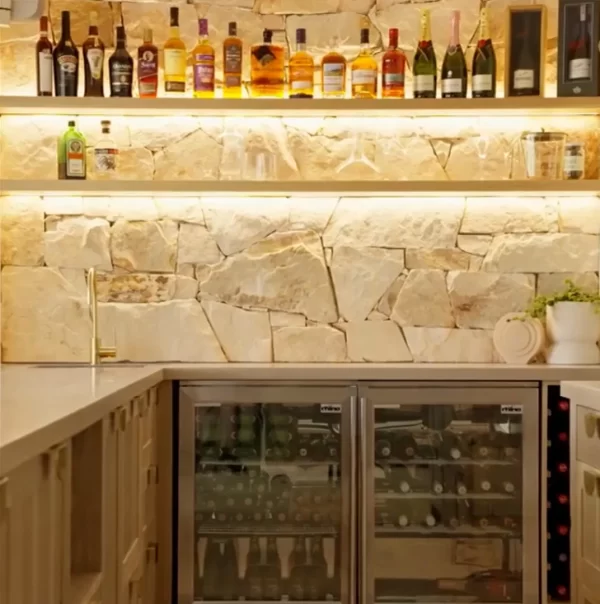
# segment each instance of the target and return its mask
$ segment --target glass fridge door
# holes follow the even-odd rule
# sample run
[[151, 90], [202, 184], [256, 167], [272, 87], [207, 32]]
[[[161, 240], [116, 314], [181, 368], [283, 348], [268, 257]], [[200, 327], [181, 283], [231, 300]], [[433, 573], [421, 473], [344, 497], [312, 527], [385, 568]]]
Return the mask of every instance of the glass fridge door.
[[484, 602], [534, 604], [539, 603], [539, 559], [538, 388], [460, 388], [447, 386], [436, 388], [368, 388], [360, 398], [360, 450], [359, 457], [360, 483], [359, 540], [364, 548], [359, 573], [361, 604], [377, 602], [478, 603]]
[[179, 518], [179, 603], [288, 600], [353, 603], [350, 581], [355, 574], [355, 514], [356, 466], [353, 434], [357, 391], [344, 387], [226, 386], [183, 386], [180, 391]]

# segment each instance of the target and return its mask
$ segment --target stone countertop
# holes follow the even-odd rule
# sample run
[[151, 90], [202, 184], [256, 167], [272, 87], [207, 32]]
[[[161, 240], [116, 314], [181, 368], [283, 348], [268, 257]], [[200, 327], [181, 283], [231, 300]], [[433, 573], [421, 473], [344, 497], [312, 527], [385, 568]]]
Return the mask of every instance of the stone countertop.
[[121, 404], [164, 380], [279, 380], [302, 381], [307, 380], [374, 381], [378, 380], [397, 381], [545, 381], [558, 382], [567, 380], [573, 382], [580, 380], [600, 384], [600, 366], [558, 366], [536, 365], [525, 366], [490, 364], [232, 364], [150, 364], [142, 366], [92, 368], [85, 366], [70, 368], [41, 367], [30, 365], [3, 365], [0, 370], [0, 476], [27, 460], [93, 424]]
[[600, 411], [600, 381], [569, 381], [561, 384], [561, 393], [570, 399], [574, 405], [582, 405], [598, 411]]

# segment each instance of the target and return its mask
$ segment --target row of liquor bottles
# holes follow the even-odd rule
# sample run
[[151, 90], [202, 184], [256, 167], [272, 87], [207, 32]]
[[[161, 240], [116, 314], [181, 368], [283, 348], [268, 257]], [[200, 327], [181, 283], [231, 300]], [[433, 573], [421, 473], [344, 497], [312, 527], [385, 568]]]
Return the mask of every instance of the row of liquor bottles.
[[[282, 561], [275, 537], [268, 537], [264, 548], [259, 537], [252, 536], [245, 559], [240, 561], [235, 539], [218, 540], [209, 538], [206, 545], [202, 567], [201, 586], [196, 595], [201, 595], [204, 600], [238, 600], [240, 596], [247, 600], [258, 601], [287, 599], [297, 601], [322, 601], [339, 599], [338, 588], [340, 581], [328, 576], [328, 567], [322, 537], [316, 536], [309, 538], [295, 537], [293, 548], [287, 561], [287, 572], [285, 578], [282, 567]], [[336, 539], [336, 563], [334, 567], [339, 568], [339, 550]], [[240, 562], [245, 562], [243, 575], [240, 571]]]
[[[335, 48], [321, 59], [322, 97], [345, 98], [349, 82], [352, 98], [404, 98], [407, 55], [399, 48], [398, 29], [389, 29], [389, 44], [381, 62], [381, 91], [379, 91], [379, 68], [370, 43], [368, 28], [362, 28], [360, 53], [350, 64]], [[250, 47], [250, 96], [283, 98], [286, 91], [286, 78], [289, 98], [314, 98], [316, 62], [306, 49], [307, 35], [305, 28], [296, 31], [296, 51], [289, 59], [287, 74], [285, 46], [273, 43], [273, 32], [265, 29], [262, 43]], [[41, 17], [41, 34], [36, 46], [37, 68], [37, 93], [41, 96], [53, 95], [62, 96], [77, 96], [80, 54], [70, 32], [70, 13], [63, 11], [61, 37], [55, 48], [48, 37], [48, 17]], [[413, 64], [413, 97], [418, 98], [436, 98], [438, 90], [438, 66], [432, 40], [429, 9], [422, 12], [420, 37]], [[469, 71], [459, 35], [460, 11], [452, 11], [450, 40], [441, 67], [441, 97], [458, 98], [467, 96]], [[481, 12], [479, 37], [472, 60], [472, 97], [496, 97], [497, 69], [495, 51], [489, 32], [487, 10], [484, 6]], [[163, 47], [164, 93], [179, 95], [186, 93], [188, 52], [179, 32], [179, 8], [170, 7], [170, 34]], [[214, 98], [216, 89], [215, 64], [216, 50], [209, 37], [208, 20], [199, 19], [199, 41], [191, 51], [193, 75], [193, 95], [197, 98]], [[100, 38], [96, 20], [92, 15], [88, 37], [82, 47], [85, 82], [85, 96], [104, 96], [104, 64], [105, 44]], [[223, 97], [242, 98], [244, 53], [236, 22], [229, 23], [229, 37], [223, 42]], [[129, 97], [133, 96], [134, 60], [127, 50], [125, 28], [116, 27], [116, 49], [108, 61], [110, 96]], [[144, 99], [158, 96], [159, 48], [153, 43], [152, 30], [145, 29], [143, 43], [137, 50], [137, 77], [139, 96]], [[515, 95], [540, 95], [540, 65], [524, 43], [521, 53], [513, 60], [511, 93]], [[569, 77], [575, 80], [589, 76], [590, 66], [580, 56], [587, 48], [582, 41], [574, 55]]]

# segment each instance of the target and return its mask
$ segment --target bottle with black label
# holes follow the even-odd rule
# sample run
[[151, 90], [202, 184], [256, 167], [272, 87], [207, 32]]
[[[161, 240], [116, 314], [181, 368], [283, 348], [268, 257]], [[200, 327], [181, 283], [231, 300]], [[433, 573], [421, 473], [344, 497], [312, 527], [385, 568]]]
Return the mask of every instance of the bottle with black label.
[[289, 557], [289, 562], [288, 566], [290, 574], [289, 581], [289, 596], [291, 600], [301, 601], [306, 599], [306, 589], [307, 574], [306, 570], [307, 560], [307, 553], [305, 539], [304, 537], [296, 537], [294, 541], [294, 548]]
[[204, 555], [203, 574], [203, 589], [202, 591], [204, 600], [218, 600], [221, 596], [221, 569], [223, 561], [223, 557], [221, 553], [221, 544], [217, 541], [209, 538]]
[[61, 16], [61, 37], [53, 52], [55, 87], [55, 92], [56, 96], [69, 96], [73, 97], [77, 96], [78, 91], [79, 61], [79, 52], [71, 36], [70, 19], [70, 13], [67, 11], [62, 11]]
[[245, 584], [245, 595], [248, 600], [257, 601], [263, 600], [263, 575], [261, 563], [262, 559], [260, 543], [258, 537], [254, 536], [250, 538], [249, 548], [246, 559]]
[[115, 51], [111, 56], [109, 60], [109, 68], [111, 97], [132, 97], [133, 68], [133, 60], [126, 48], [126, 43], [125, 28], [119, 25], [116, 29], [117, 35], [117, 43]]
[[263, 581], [263, 591], [265, 600], [278, 601], [281, 599], [282, 587], [281, 582], [282, 578], [281, 569], [281, 562], [277, 545], [276, 537], [268, 537], [266, 549], [266, 566], [264, 570]]
[[221, 574], [221, 599], [226, 601], [237, 600], [239, 595], [239, 589], [238, 585], [239, 579], [239, 574], [237, 554], [235, 544], [233, 539], [228, 539], [225, 543], [222, 557]]

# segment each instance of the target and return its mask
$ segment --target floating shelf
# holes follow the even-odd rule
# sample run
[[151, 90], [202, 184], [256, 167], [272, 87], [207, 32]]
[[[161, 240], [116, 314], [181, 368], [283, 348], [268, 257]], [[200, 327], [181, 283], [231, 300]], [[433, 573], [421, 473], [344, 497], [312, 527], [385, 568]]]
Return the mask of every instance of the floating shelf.
[[332, 196], [355, 197], [421, 196], [426, 197], [470, 196], [594, 196], [600, 194], [600, 180], [562, 181], [523, 181], [511, 180], [489, 181], [285, 181], [151, 181], [37, 180], [2, 180], [0, 184], [0, 195], [40, 195], [139, 196], [264, 196], [268, 197], [285, 196]]
[[600, 105], [597, 98], [590, 97], [582, 98], [565, 97], [557, 98], [518, 97], [487, 99], [235, 99], [158, 98], [154, 99], [71, 97], [36, 97], [0, 96], [0, 115], [93, 115], [170, 116], [175, 115], [198, 116], [258, 116], [281, 117], [306, 116], [340, 116], [363, 117], [378, 116], [401, 117], [424, 116], [458, 116], [562, 115], [567, 116], [600, 115]]

